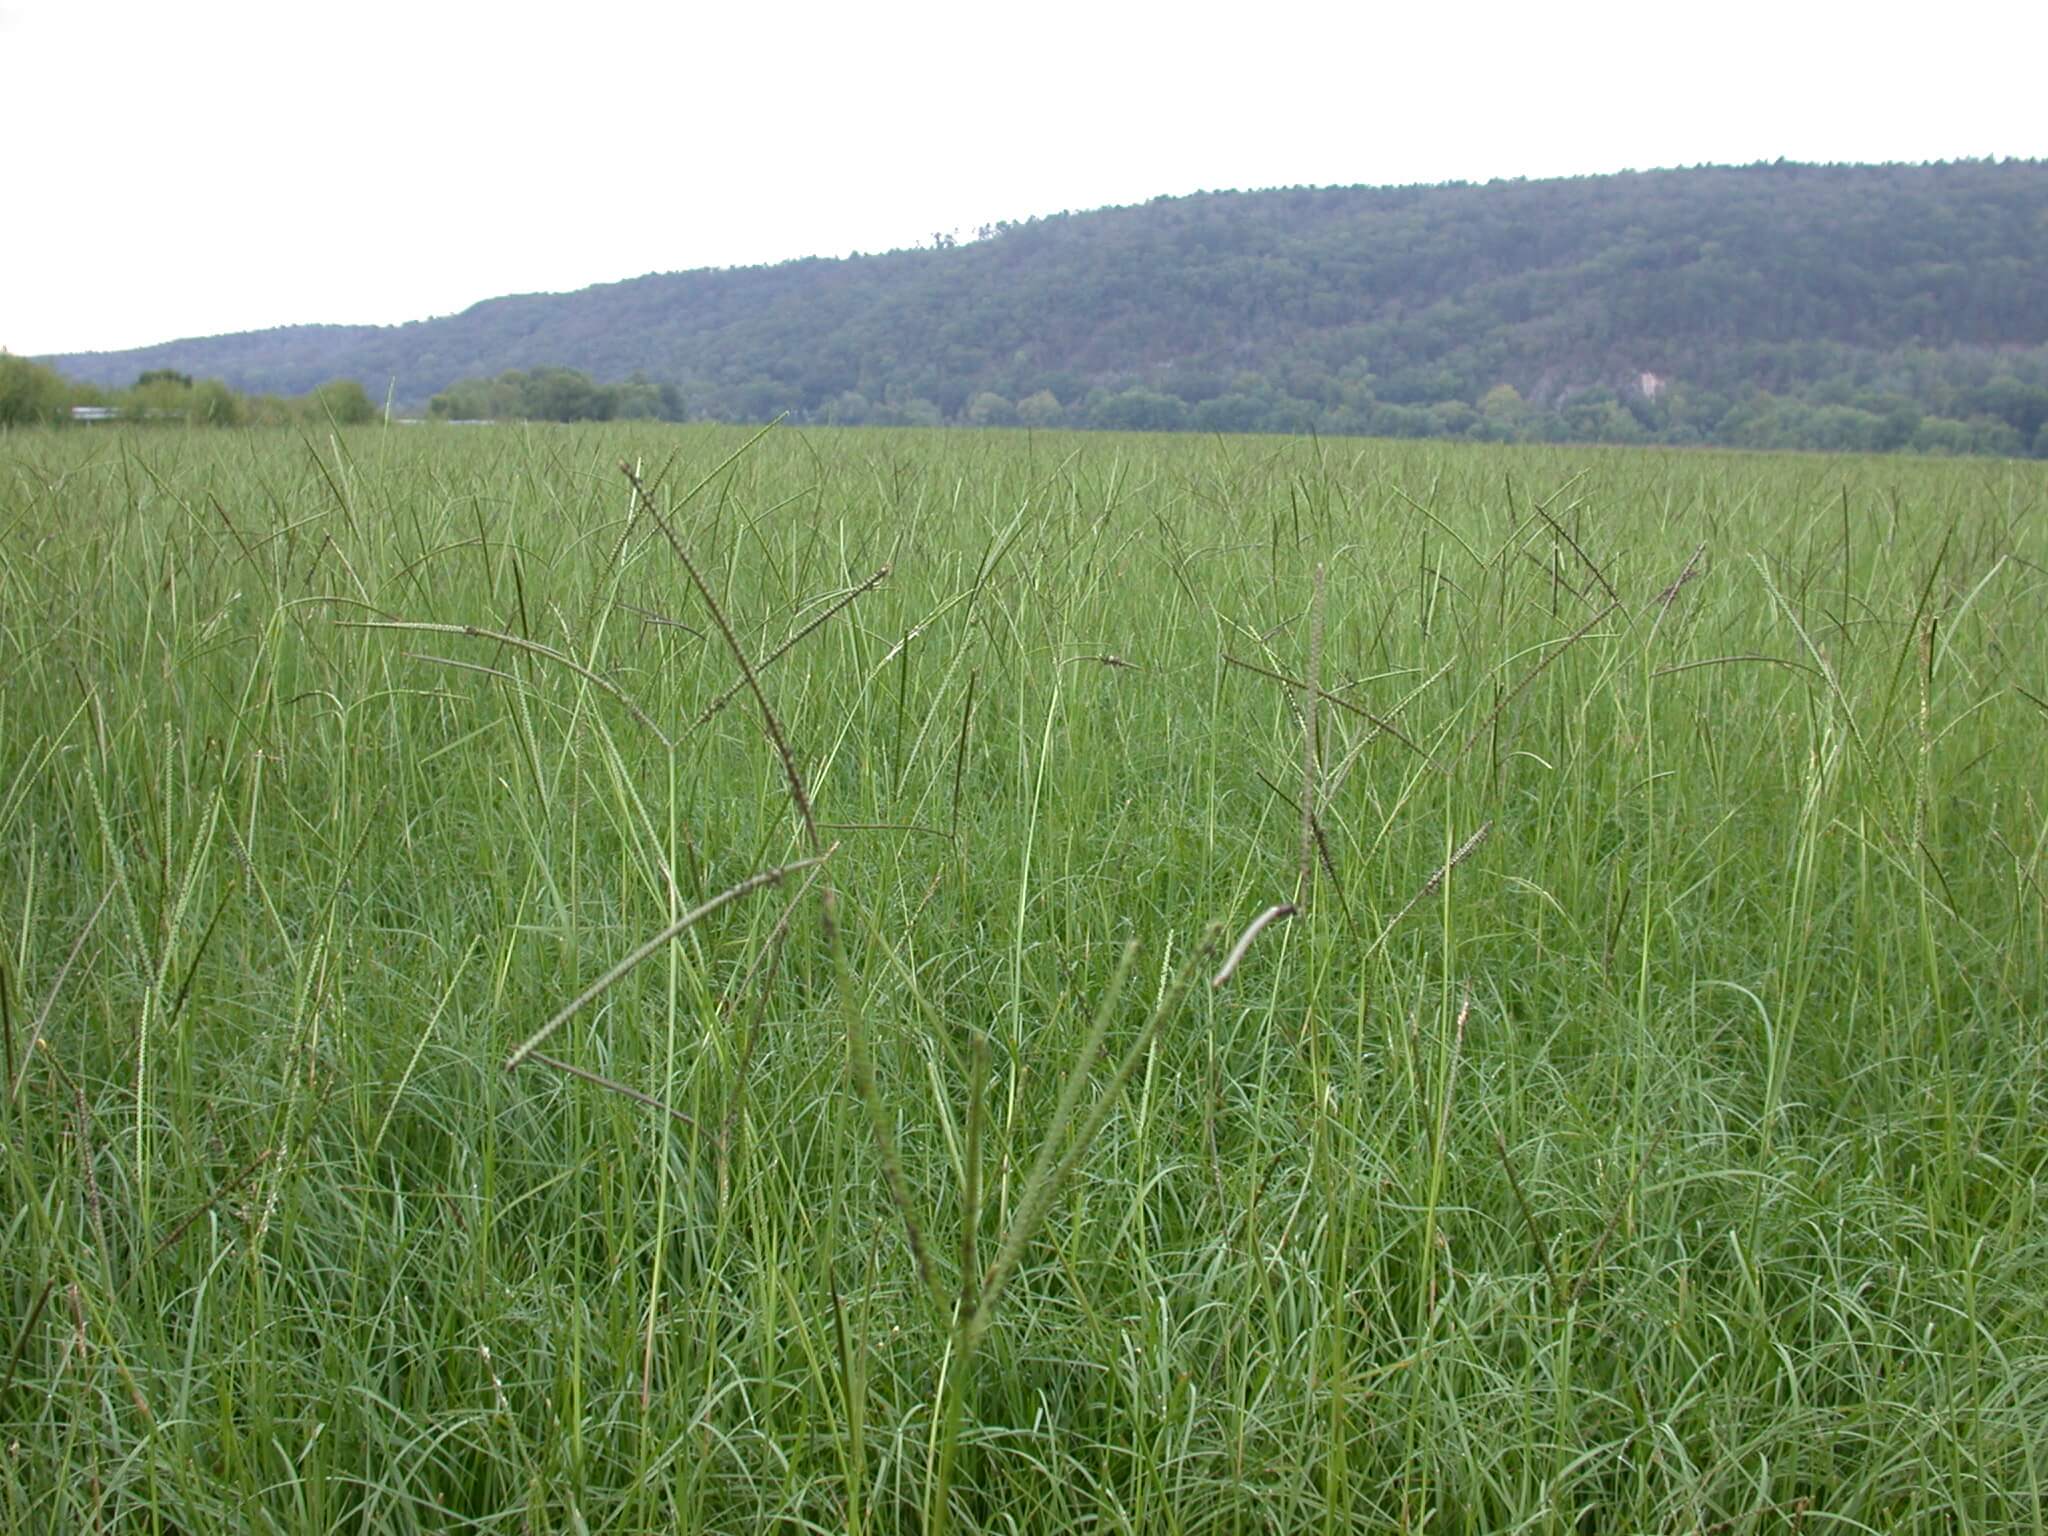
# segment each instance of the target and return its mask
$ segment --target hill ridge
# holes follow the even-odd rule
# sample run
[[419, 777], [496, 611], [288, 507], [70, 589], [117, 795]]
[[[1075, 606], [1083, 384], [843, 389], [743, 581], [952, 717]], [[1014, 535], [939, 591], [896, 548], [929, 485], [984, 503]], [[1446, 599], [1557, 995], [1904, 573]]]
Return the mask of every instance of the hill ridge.
[[48, 359], [73, 378], [113, 386], [160, 366], [223, 379], [238, 389], [297, 393], [339, 375], [416, 406], [460, 381], [549, 366], [667, 385], [689, 417], [817, 422], [906, 421], [1738, 440], [1757, 425], [1739, 414], [1760, 396], [1806, 411], [1855, 411], [1896, 438], [1912, 418], [2004, 422], [2018, 451], [2030, 450], [2048, 411], [2018, 397], [2048, 388], [2048, 162], [2008, 160], [1906, 165], [1714, 165], [1561, 179], [1201, 193], [992, 226], [984, 239], [883, 253], [643, 275], [565, 293], [498, 295], [452, 315], [389, 326], [303, 325]]

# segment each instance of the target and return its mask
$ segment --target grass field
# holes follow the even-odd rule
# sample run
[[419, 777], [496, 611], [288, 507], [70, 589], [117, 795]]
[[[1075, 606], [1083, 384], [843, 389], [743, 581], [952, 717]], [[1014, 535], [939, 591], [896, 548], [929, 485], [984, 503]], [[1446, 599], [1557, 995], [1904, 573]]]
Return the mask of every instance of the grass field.
[[2042, 1531], [2048, 1466], [2048, 893], [2048, 475], [2038, 466], [1283, 441], [502, 427], [319, 435], [103, 431], [0, 435], [0, 955], [6, 1058], [0, 1113], [0, 1527], [18, 1531]]

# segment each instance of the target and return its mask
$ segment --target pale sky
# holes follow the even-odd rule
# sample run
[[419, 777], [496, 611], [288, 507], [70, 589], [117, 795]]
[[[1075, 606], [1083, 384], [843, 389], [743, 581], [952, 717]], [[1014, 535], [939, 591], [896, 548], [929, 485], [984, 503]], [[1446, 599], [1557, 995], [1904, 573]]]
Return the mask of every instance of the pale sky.
[[390, 323], [450, 313], [502, 293], [567, 290], [642, 274], [924, 244], [934, 232], [1207, 189], [1537, 177], [1704, 163], [2048, 157], [2048, 5], [1753, 3], [1366, 5], [1033, 3], [692, 5], [586, 0], [571, 4], [265, 0], [0, 0], [0, 78], [11, 141], [0, 171], [0, 343], [19, 355], [108, 348], [299, 322]]

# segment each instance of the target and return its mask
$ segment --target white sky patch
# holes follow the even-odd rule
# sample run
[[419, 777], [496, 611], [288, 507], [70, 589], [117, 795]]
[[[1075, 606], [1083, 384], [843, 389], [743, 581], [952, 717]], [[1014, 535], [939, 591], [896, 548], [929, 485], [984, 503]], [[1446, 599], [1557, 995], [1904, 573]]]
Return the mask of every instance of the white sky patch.
[[391, 323], [446, 313], [503, 293], [566, 290], [647, 273], [896, 248], [982, 224], [1206, 189], [1479, 180], [1758, 160], [1873, 161], [2048, 155], [2038, 69], [2048, 53], [2048, 6], [1775, 3], [1396, 6], [1030, 4], [807, 5], [356, 3], [336, 9], [240, 0], [181, 7], [145, 0], [0, 0], [0, 80], [16, 135], [0, 185], [0, 346], [19, 354], [102, 349], [298, 322]]

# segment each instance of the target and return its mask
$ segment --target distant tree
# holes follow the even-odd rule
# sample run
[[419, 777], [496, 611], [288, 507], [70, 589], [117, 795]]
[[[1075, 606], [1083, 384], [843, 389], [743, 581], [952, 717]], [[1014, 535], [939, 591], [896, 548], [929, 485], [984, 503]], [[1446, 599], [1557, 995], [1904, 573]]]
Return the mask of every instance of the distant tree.
[[329, 420], [338, 425], [358, 425], [376, 420], [379, 414], [361, 383], [354, 379], [336, 379], [318, 386], [308, 398], [317, 419]]
[[241, 424], [247, 418], [243, 400], [219, 379], [208, 379], [191, 386], [187, 419], [196, 424], [214, 426], [232, 426]]
[[1939, 456], [1959, 455], [1971, 453], [1975, 435], [1967, 423], [1950, 418], [1927, 415], [1916, 429], [1908, 445], [1914, 452]]
[[681, 421], [683, 414], [683, 402], [679, 391], [672, 384], [657, 384], [643, 372], [636, 372], [622, 383], [602, 387], [609, 390], [612, 398], [611, 419]]
[[863, 424], [870, 419], [872, 412], [871, 403], [866, 396], [855, 390], [845, 390], [828, 403], [825, 409], [825, 418], [828, 424], [853, 426]]
[[1017, 407], [1006, 397], [990, 391], [983, 391], [973, 396], [967, 404], [965, 417], [970, 424], [978, 426], [1011, 426], [1017, 422]]
[[1177, 397], [1142, 388], [1131, 388], [1110, 396], [1091, 409], [1091, 424], [1109, 429], [1140, 431], [1178, 431], [1190, 423], [1187, 404]]
[[528, 419], [564, 422], [609, 420], [616, 410], [617, 398], [612, 391], [596, 385], [582, 372], [565, 368], [548, 367], [534, 370], [527, 376], [525, 408], [519, 413]]
[[2010, 425], [2023, 441], [2031, 441], [2048, 419], [2048, 387], [2024, 382], [2010, 375], [2001, 375], [1979, 388], [1966, 392], [1963, 403], [1971, 413], [1995, 417]]
[[495, 419], [498, 415], [498, 385], [505, 379], [524, 376], [500, 375], [500, 381], [469, 379], [460, 381], [432, 397], [428, 407], [429, 415], [435, 418], [461, 421]]
[[170, 370], [153, 370], [139, 378], [137, 384], [125, 392], [121, 407], [128, 416], [143, 419], [185, 419], [190, 413], [194, 386], [189, 376]]
[[1512, 423], [1516, 421], [1526, 413], [1526, 404], [1522, 395], [1512, 384], [1500, 383], [1488, 390], [1479, 400], [1478, 408], [1482, 415]]
[[788, 408], [788, 396], [784, 387], [768, 377], [758, 377], [748, 382], [738, 391], [735, 403], [738, 419], [743, 421], [762, 422], [771, 420]]
[[249, 426], [272, 427], [292, 424], [302, 418], [295, 402], [274, 394], [258, 394], [243, 398], [242, 404], [243, 419]]
[[1201, 431], [1224, 433], [1244, 433], [1264, 430], [1267, 406], [1253, 395], [1232, 392], [1198, 404], [1191, 411], [1190, 424]]
[[1562, 402], [1557, 412], [1571, 440], [1592, 442], [1631, 443], [1644, 441], [1648, 435], [1642, 425], [1627, 409], [1613, 390], [1602, 387], [1579, 393]]
[[1929, 416], [1924, 418], [1909, 445], [1915, 451], [1940, 455], [1961, 455], [1980, 454], [2018, 457], [2029, 447], [2008, 422], [1982, 416], [1961, 420]]
[[0, 351], [0, 426], [19, 426], [60, 421], [68, 415], [71, 388], [60, 374], [45, 366]]
[[1175, 369], [1166, 380], [1166, 389], [1192, 407], [1227, 393], [1228, 382], [1223, 374], [1202, 369]]
[[1024, 426], [1044, 429], [1060, 425], [1064, 418], [1064, 412], [1057, 397], [1050, 390], [1040, 389], [1017, 402], [1016, 412], [1018, 421]]
[[1847, 405], [1822, 405], [1812, 411], [1805, 422], [1802, 434], [1803, 446], [1829, 452], [1877, 452], [1883, 446], [1886, 432], [1885, 417]]
[[1432, 435], [1438, 426], [1426, 407], [1392, 402], [1384, 402], [1377, 405], [1371, 413], [1369, 430], [1374, 435], [1390, 437], [1426, 437]]
[[1435, 427], [1433, 435], [1448, 437], [1463, 436], [1482, 421], [1480, 412], [1464, 400], [1441, 401], [1427, 408]]
[[1883, 423], [1876, 451], [1891, 452], [1905, 448], [1917, 430], [1922, 418], [1920, 410], [1909, 400], [1893, 394], [1887, 397], [1878, 397], [1871, 402]]
[[[1313, 402], [1283, 395], [1274, 400], [1268, 409], [1264, 430], [1299, 435], [1318, 430], [1323, 418], [1320, 408]], [[1454, 403], [1465, 416], [1473, 414], [1470, 406], [1460, 401]]]

